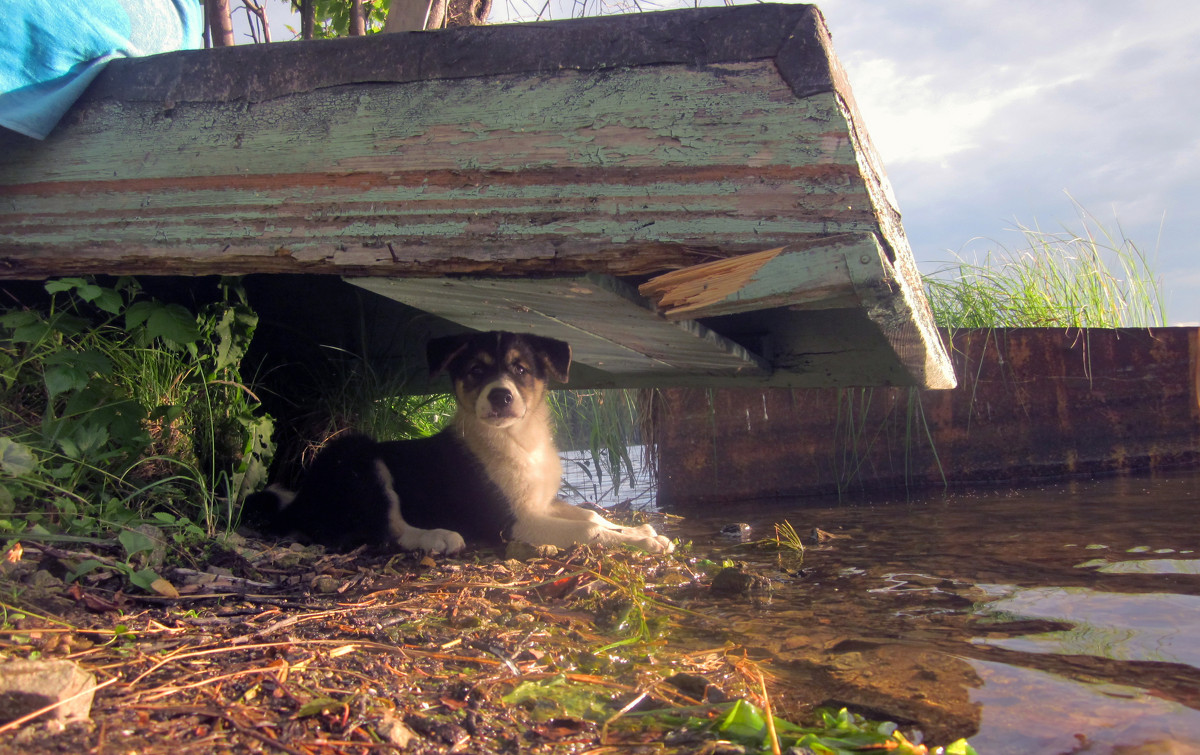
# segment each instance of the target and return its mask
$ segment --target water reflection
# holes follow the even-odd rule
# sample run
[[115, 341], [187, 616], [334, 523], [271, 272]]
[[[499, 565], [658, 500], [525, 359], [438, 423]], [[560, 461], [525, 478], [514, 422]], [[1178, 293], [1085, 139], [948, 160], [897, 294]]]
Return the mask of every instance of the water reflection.
[[[914, 722], [932, 738], [970, 737], [981, 753], [1200, 753], [1200, 685], [1200, 472], [1183, 472], [1164, 477], [1076, 481], [1064, 485], [846, 505], [835, 502], [749, 503], [709, 514], [690, 512], [673, 535], [696, 541], [697, 558], [734, 559], [774, 580], [769, 598], [735, 600], [699, 594], [688, 606], [721, 620], [715, 634], [770, 659], [781, 683], [780, 697], [802, 714], [805, 707], [832, 701]], [[722, 543], [712, 534], [731, 521], [749, 521], [760, 538], [784, 520], [806, 534], [817, 527], [838, 537], [809, 544], [801, 569], [754, 549]]]
[[1200, 575], [1200, 561], [1196, 560], [1166, 559], [1150, 559], [1142, 560], [1124, 561], [1099, 565], [1098, 571], [1113, 574], [1186, 574]]
[[980, 753], [1140, 753], [1179, 754], [1200, 752], [1194, 743], [1200, 741], [1200, 712], [1145, 694], [1139, 687], [1101, 683], [1082, 683], [1044, 672], [998, 663], [970, 660], [983, 684], [971, 693], [972, 700], [980, 704], [983, 712], [979, 732], [972, 737], [972, 743]]
[[982, 611], [989, 615], [1011, 616], [1021, 619], [1037, 618], [1070, 622], [1072, 629], [1011, 638], [976, 640], [984, 643], [1016, 651], [1082, 655], [1125, 661], [1155, 661], [1200, 666], [1200, 597], [1167, 593], [1131, 594], [1102, 592], [1079, 587], [1057, 588], [1016, 589], [1007, 596], [986, 605]]

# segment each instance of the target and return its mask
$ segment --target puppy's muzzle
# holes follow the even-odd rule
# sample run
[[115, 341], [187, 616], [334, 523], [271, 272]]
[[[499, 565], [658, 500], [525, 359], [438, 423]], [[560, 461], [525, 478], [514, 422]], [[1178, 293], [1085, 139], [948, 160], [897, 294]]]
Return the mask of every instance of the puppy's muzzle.
[[524, 412], [524, 405], [520, 398], [510, 386], [498, 385], [490, 388], [484, 395], [486, 402], [481, 401], [480, 412], [481, 418], [493, 421], [503, 421], [520, 419]]
[[497, 413], [503, 413], [511, 407], [513, 403], [513, 395], [510, 389], [497, 387], [491, 390], [488, 395], [488, 400], [493, 410]]

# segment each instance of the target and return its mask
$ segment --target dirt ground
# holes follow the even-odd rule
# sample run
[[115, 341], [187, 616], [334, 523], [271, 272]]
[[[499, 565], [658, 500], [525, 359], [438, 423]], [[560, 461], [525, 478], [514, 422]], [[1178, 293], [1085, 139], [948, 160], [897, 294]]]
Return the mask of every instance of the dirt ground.
[[[94, 545], [24, 543], [10, 548], [1, 567], [0, 659], [68, 659], [96, 677], [95, 697], [87, 720], [64, 724], [43, 717], [24, 723], [0, 712], [0, 753], [333, 753], [746, 752], [709, 726], [741, 699], [794, 721], [813, 715], [814, 700], [781, 688], [766, 659], [725, 639], [718, 616], [688, 609], [689, 597], [722, 591], [719, 600], [753, 601], [763, 586], [756, 576], [713, 581], [714, 565], [683, 553], [664, 558], [622, 550], [476, 552], [454, 559], [368, 550], [346, 553], [237, 535], [166, 557], [155, 569], [164, 579], [148, 592], [131, 587], [121, 564], [119, 550]], [[85, 559], [108, 564], [69, 580]]]

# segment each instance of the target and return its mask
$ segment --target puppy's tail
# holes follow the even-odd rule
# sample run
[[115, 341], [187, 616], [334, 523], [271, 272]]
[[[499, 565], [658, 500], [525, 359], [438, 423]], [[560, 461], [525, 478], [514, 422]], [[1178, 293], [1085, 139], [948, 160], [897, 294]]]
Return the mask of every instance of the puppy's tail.
[[242, 518], [245, 523], [259, 528], [266, 532], [274, 534], [287, 534], [293, 527], [289, 507], [297, 494], [278, 484], [272, 484], [263, 490], [246, 497], [244, 501]]

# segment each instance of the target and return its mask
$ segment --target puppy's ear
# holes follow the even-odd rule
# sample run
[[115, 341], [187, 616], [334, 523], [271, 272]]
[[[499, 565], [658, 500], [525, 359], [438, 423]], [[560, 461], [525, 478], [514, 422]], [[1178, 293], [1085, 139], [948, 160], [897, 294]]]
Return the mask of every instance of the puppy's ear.
[[571, 359], [571, 348], [568, 343], [556, 339], [538, 336], [528, 336], [529, 341], [542, 361], [548, 374], [557, 381], [564, 384], [568, 382]]
[[448, 368], [449, 364], [467, 347], [471, 336], [470, 334], [461, 334], [431, 339], [427, 345], [426, 352], [430, 378], [435, 378]]

